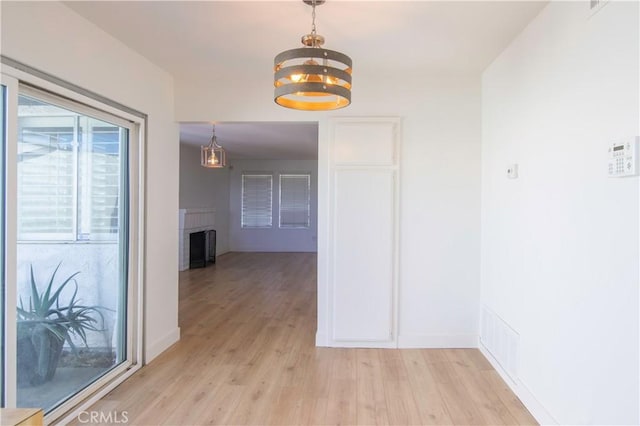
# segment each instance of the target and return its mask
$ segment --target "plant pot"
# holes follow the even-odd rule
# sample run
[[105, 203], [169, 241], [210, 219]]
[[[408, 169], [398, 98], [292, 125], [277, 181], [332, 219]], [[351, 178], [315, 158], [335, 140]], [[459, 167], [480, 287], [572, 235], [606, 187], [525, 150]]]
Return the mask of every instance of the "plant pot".
[[31, 327], [19, 329], [17, 347], [17, 385], [22, 387], [39, 385], [52, 380], [55, 374], [63, 347], [64, 340], [59, 338], [57, 335], [47, 328], [41, 325], [36, 325]]

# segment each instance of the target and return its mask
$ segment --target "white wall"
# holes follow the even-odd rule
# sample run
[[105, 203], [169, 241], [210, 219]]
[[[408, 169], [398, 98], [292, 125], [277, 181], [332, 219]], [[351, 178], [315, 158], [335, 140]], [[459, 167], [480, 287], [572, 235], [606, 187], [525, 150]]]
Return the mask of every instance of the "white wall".
[[[237, 160], [229, 162], [232, 167], [230, 174], [230, 246], [232, 251], [299, 252], [315, 252], [317, 248], [317, 173], [318, 163], [314, 160]], [[287, 173], [311, 173], [311, 210], [310, 227], [306, 229], [280, 229], [278, 225], [279, 199], [279, 174]], [[273, 226], [269, 229], [242, 229], [241, 223], [242, 172], [263, 172], [273, 175]]]
[[209, 169], [200, 166], [200, 148], [184, 144], [180, 144], [180, 184], [179, 205], [180, 209], [197, 208], [215, 208], [216, 250], [217, 256], [229, 251], [229, 178], [230, 173], [228, 168], [218, 169]]
[[400, 115], [404, 117], [401, 159], [400, 266], [399, 343], [400, 347], [472, 347], [476, 345], [478, 330], [476, 310], [479, 302], [480, 236], [480, 81], [474, 76], [449, 76], [445, 77], [425, 77], [422, 83], [410, 80], [397, 89]]
[[[639, 420], [639, 248], [639, 177], [619, 179], [607, 178], [607, 149], [611, 143], [639, 135], [639, 2], [610, 2], [589, 20], [588, 2], [552, 2], [485, 72], [483, 77], [482, 274], [482, 302], [520, 334], [519, 380], [515, 387], [529, 402], [539, 420], [570, 424], [637, 424]], [[505, 170], [509, 163], [520, 163], [520, 179], [507, 181]]]
[[177, 318], [178, 296], [177, 235], [178, 181], [178, 128], [173, 119], [173, 82], [172, 77], [59, 2], [10, 2], [2, 1], [2, 54], [148, 114], [146, 178], [146, 223], [147, 235], [144, 267], [146, 284], [145, 343], [146, 360], [150, 360], [179, 338]]

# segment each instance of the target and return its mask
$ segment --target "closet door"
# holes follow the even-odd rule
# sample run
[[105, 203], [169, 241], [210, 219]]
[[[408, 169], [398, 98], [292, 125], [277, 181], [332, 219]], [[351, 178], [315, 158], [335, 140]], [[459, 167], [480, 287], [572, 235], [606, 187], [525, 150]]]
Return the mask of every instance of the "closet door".
[[395, 347], [397, 272], [398, 146], [398, 119], [353, 119], [336, 119], [331, 122], [331, 182], [332, 194], [331, 198], [332, 252], [331, 267], [332, 345], [337, 346]]

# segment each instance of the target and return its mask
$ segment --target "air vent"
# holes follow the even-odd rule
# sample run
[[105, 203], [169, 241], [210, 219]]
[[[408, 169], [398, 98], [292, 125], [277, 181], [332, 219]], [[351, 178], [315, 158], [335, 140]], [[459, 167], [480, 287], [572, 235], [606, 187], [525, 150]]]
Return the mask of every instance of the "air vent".
[[483, 307], [481, 326], [481, 342], [508, 375], [515, 381], [517, 378], [517, 373], [519, 346], [519, 334], [487, 307]]

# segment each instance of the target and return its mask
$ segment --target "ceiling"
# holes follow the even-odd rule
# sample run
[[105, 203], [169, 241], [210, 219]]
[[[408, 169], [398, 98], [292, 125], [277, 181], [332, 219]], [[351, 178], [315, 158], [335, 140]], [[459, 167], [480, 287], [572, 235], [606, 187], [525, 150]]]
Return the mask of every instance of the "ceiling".
[[[317, 160], [318, 124], [315, 122], [219, 122], [215, 124], [217, 141], [224, 149], [231, 160], [252, 159]], [[212, 123], [180, 123], [180, 139], [182, 143], [195, 146], [209, 145], [212, 134]]]
[[[317, 30], [327, 39], [325, 47], [349, 54], [354, 61], [354, 80], [358, 79], [358, 69], [400, 76], [404, 73], [481, 73], [508, 44], [548, 2], [510, 1], [376, 1], [330, 0], [317, 9]], [[180, 80], [202, 75], [212, 79], [224, 68], [226, 75], [239, 67], [250, 67], [259, 70], [272, 68], [274, 54], [299, 46], [300, 36], [310, 31], [311, 18], [310, 7], [299, 0], [275, 1], [236, 1], [68, 1], [66, 5]], [[291, 156], [306, 156], [316, 152], [317, 128], [310, 123], [220, 123], [219, 140], [234, 158], [259, 158], [287, 151], [284, 143], [290, 143]], [[181, 141], [197, 146], [206, 143], [210, 137], [210, 124], [192, 124], [181, 125]]]

